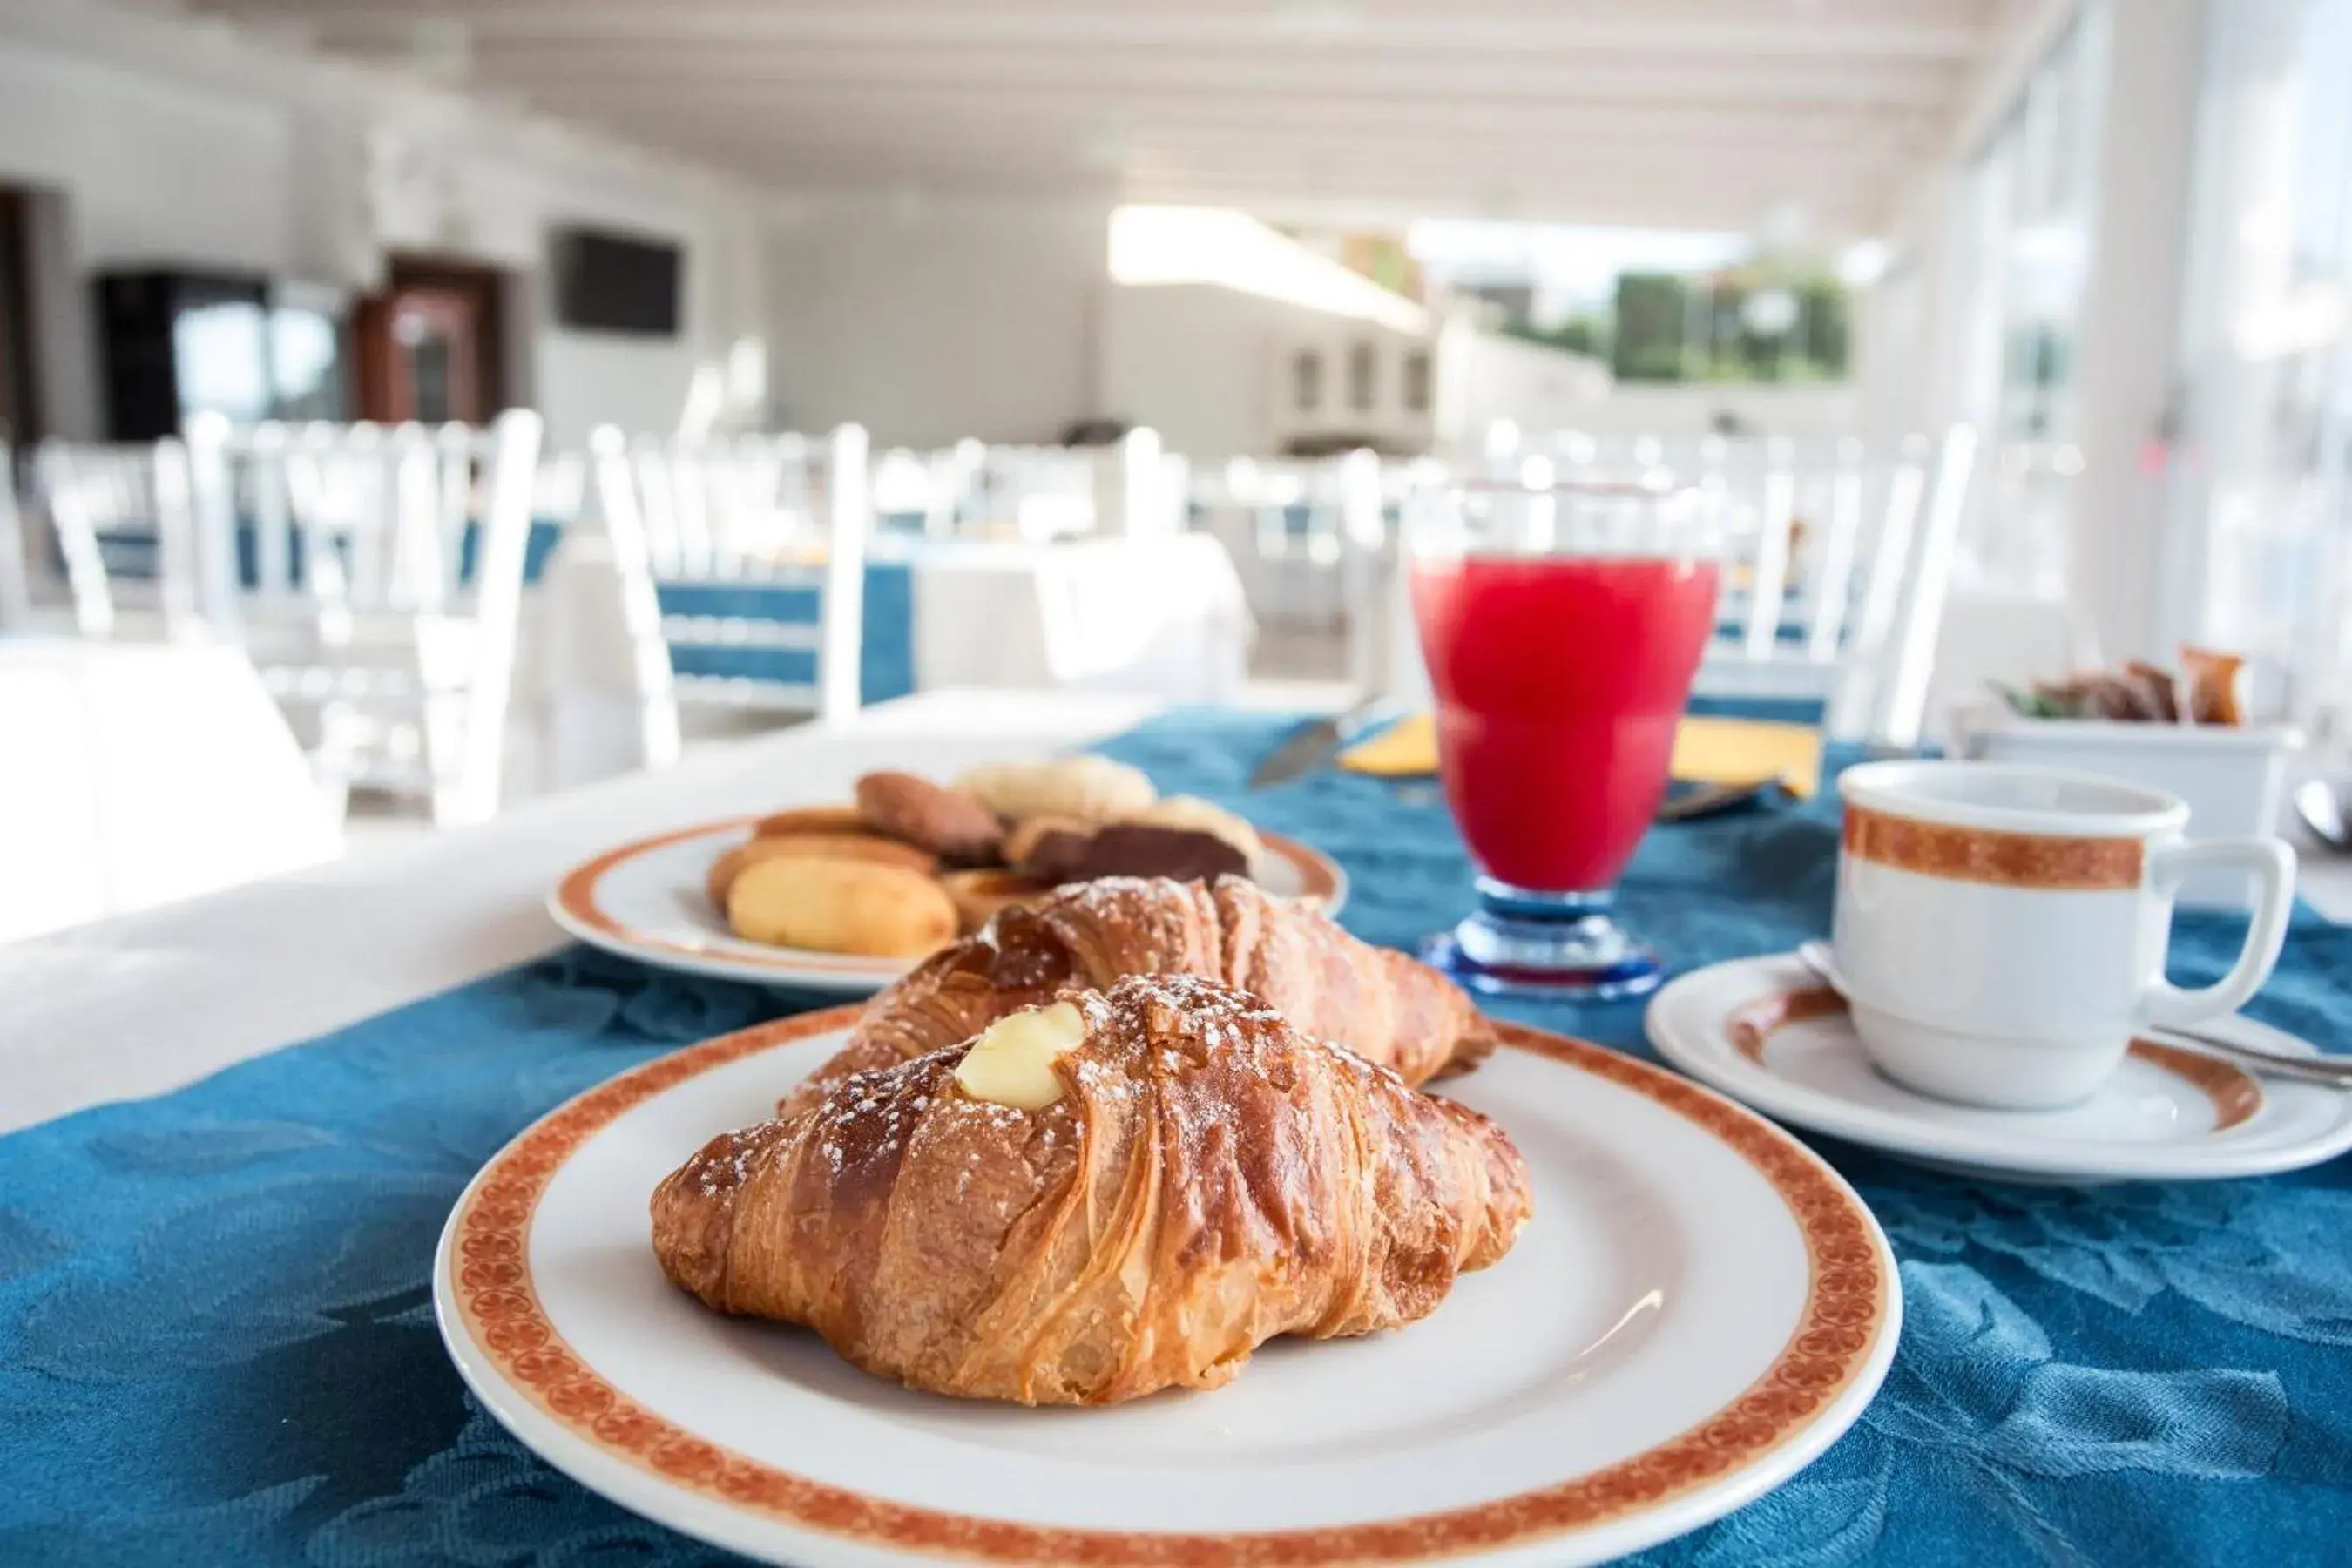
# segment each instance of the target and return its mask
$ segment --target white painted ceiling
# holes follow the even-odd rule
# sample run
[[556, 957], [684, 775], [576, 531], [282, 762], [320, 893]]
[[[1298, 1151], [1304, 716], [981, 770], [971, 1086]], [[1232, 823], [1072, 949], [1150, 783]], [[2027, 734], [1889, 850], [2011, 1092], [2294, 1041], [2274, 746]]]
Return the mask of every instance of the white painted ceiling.
[[1822, 232], [1868, 232], [1885, 224], [1906, 181], [1949, 145], [1958, 119], [2021, 9], [2021, 0], [188, 0], [189, 6], [341, 53], [386, 60], [787, 189], [868, 188], [933, 193], [1110, 194], [1124, 199], [1396, 216], [1422, 213], [1580, 222], [1748, 226], [1793, 210]]

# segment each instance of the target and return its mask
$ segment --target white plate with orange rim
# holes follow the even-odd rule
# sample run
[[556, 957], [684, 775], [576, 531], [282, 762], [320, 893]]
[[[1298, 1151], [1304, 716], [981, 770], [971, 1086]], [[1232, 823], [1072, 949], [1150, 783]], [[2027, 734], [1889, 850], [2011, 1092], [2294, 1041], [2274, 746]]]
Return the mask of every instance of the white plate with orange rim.
[[[719, 856], [748, 837], [758, 817], [744, 816], [665, 833], [616, 847], [567, 872], [546, 900], [549, 912], [568, 933], [599, 948], [653, 965], [701, 975], [850, 995], [869, 994], [904, 975], [916, 961], [827, 952], [751, 942], [735, 935], [706, 891], [707, 872]], [[1257, 873], [1264, 888], [1278, 896], [1318, 898], [1327, 912], [1336, 913], [1347, 898], [1348, 878], [1336, 862], [1312, 847], [1278, 835], [1260, 832], [1265, 852]]]
[[952, 1559], [1157, 1568], [1474, 1561], [1562, 1566], [1599, 1562], [1694, 1529], [1759, 1496], [1811, 1462], [1857, 1418], [1883, 1380], [1899, 1335], [1899, 1288], [1892, 1253], [1866, 1207], [1824, 1162], [1766, 1121], [1676, 1076], [1602, 1048], [1505, 1025], [1506, 1048], [1445, 1091], [1501, 1119], [1529, 1162], [1535, 1217], [1500, 1264], [1463, 1279], [1433, 1316], [1406, 1329], [1352, 1341], [1271, 1342], [1223, 1390], [1160, 1394], [1107, 1409], [1032, 1409], [919, 1394], [850, 1368], [806, 1331], [715, 1315], [667, 1283], [651, 1252], [647, 1199], [656, 1184], [712, 1134], [769, 1115], [780, 1093], [836, 1049], [855, 1012], [845, 1007], [761, 1026], [665, 1057], [589, 1091], [526, 1131], [474, 1179], [448, 1221], [435, 1265], [435, 1303], [446, 1345], [472, 1391], [524, 1444], [594, 1491], [686, 1533], [770, 1561], [824, 1568]]
[[[2223, 1060], [2152, 1040], [2137, 1040], [2116, 1074], [2088, 1102], [2053, 1111], [1981, 1110], [1924, 1096], [1885, 1077], [1869, 1062], [1840, 997], [1795, 955], [1780, 955], [1721, 963], [1676, 978], [1653, 999], [1646, 1017], [1649, 1038], [1674, 1066], [1778, 1120], [1931, 1166], [1998, 1180], [2077, 1184], [2135, 1180], [2200, 1180], [2266, 1174], [2311, 1165], [2352, 1149], [2352, 1092], [2249, 1073]], [[2307, 1042], [2250, 1019], [2233, 1016], [2199, 1026], [2260, 1050], [2314, 1055]]]

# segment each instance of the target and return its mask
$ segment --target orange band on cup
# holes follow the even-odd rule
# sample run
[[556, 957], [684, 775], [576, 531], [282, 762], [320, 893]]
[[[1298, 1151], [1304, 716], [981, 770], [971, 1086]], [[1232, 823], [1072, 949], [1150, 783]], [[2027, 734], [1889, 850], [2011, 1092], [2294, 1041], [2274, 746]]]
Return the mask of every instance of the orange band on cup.
[[1896, 817], [1849, 804], [1844, 812], [1843, 846], [1853, 858], [1928, 877], [2011, 888], [2063, 890], [2128, 890], [2142, 885], [2146, 848], [2138, 838], [2047, 836], [1977, 828]]

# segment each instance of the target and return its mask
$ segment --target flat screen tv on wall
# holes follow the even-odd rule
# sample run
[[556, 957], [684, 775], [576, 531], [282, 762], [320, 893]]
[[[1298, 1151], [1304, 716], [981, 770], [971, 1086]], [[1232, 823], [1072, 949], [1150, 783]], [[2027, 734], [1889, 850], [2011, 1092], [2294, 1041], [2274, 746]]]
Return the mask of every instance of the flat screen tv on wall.
[[669, 337], [679, 331], [682, 248], [665, 241], [584, 228], [558, 229], [551, 238], [557, 312], [563, 324], [579, 329]]

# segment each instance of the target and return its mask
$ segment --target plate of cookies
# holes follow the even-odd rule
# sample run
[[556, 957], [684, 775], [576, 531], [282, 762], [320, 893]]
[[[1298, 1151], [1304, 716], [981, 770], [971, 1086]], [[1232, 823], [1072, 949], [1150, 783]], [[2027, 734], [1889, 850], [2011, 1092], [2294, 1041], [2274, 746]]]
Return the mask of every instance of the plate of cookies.
[[860, 995], [877, 990], [1006, 907], [1038, 902], [1063, 887], [1119, 876], [1202, 881], [1244, 876], [1271, 894], [1337, 911], [1348, 894], [1345, 874], [1330, 858], [1196, 796], [1161, 796], [1141, 771], [1103, 757], [1088, 755], [982, 765], [945, 783], [902, 772], [873, 772], [857, 780], [853, 800], [705, 823], [622, 845], [567, 872], [547, 900], [551, 914], [572, 936], [615, 953], [688, 973]]

